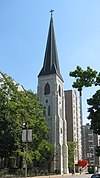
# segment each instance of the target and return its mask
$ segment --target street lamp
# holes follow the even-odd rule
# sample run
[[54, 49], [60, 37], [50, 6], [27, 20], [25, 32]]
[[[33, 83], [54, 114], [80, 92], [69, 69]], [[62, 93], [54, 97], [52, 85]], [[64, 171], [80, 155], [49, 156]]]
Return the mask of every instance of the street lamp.
[[28, 127], [28, 123], [23, 123], [24, 128], [23, 126], [22, 131], [22, 143], [23, 141], [26, 145], [26, 151], [25, 164], [25, 178], [27, 178], [27, 160], [28, 146], [28, 142], [32, 142], [32, 129]]

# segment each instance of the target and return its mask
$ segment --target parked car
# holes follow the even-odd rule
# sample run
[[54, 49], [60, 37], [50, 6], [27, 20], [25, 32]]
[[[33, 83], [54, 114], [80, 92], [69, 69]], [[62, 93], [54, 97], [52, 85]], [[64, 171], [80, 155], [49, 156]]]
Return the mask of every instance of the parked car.
[[90, 177], [93, 178], [100, 178], [100, 173], [95, 173], [97, 174], [94, 174]]

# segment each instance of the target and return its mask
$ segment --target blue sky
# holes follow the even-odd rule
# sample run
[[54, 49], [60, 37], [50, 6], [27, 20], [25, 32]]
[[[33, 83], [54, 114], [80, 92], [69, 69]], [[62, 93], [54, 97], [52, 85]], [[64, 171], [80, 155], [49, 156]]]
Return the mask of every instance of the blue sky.
[[[61, 1], [53, 0], [48, 1], [46, 0], [0, 0], [0, 70], [10, 76], [14, 79], [19, 83], [23, 85], [25, 89], [30, 89], [35, 92], [37, 91], [37, 77], [42, 67], [43, 63], [48, 31], [50, 19], [50, 9], [54, 9], [54, 16], [53, 14], [54, 22], [54, 26], [55, 30], [59, 61], [61, 73], [63, 77], [64, 81], [64, 89], [67, 90], [72, 89], [72, 82], [75, 80], [69, 76], [69, 72], [75, 70], [77, 65], [81, 66], [85, 70], [89, 66], [95, 70], [100, 71], [100, 0], [65, 0]], [[86, 99], [90, 98], [95, 92], [99, 88], [95, 87], [85, 88], [83, 91], [83, 113], [84, 123], [89, 122], [86, 120], [87, 114], [87, 108]]]

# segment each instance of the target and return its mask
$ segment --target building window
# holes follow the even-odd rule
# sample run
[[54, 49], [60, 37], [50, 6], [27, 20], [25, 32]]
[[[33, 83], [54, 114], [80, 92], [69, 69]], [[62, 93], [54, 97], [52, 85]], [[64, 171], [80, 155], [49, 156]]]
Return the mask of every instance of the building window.
[[47, 83], [45, 86], [44, 91], [44, 95], [50, 94], [50, 85]]
[[50, 116], [50, 106], [48, 106], [48, 116]]
[[61, 135], [62, 133], [62, 127], [61, 129]]
[[61, 98], [61, 88], [59, 84], [59, 95]]

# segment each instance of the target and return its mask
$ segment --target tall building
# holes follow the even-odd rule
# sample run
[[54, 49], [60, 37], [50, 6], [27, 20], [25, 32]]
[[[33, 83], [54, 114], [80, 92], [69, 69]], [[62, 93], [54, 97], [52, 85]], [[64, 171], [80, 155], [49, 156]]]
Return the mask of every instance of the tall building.
[[99, 165], [99, 156], [98, 158], [95, 154], [95, 150], [96, 146], [99, 146], [100, 144], [100, 136], [96, 134], [94, 134], [92, 128], [91, 130], [91, 126], [88, 122], [87, 124], [82, 126], [83, 134], [83, 138], [82, 136], [83, 142], [83, 159], [88, 160], [88, 163], [91, 164]]
[[80, 101], [75, 90], [66, 90], [65, 93], [65, 117], [67, 121], [67, 131], [68, 129], [67, 136], [67, 140], [70, 141], [74, 141], [76, 144], [76, 148], [75, 152], [76, 152], [74, 160], [77, 165], [78, 160], [81, 160], [82, 158], [82, 147], [81, 132], [81, 128], [80, 111]]
[[53, 21], [52, 13], [51, 12], [51, 16], [49, 29], [48, 36], [45, 53], [44, 61], [43, 66], [38, 76], [38, 94], [40, 97], [40, 99], [44, 106], [46, 111], [46, 117], [50, 128], [49, 141], [53, 144], [54, 148], [54, 159], [52, 163], [52, 171], [56, 171], [61, 173], [68, 173], [68, 157], [67, 138], [67, 126], [65, 116], [65, 108], [64, 91], [64, 87], [63, 89], [64, 82], [60, 72], [57, 50], [56, 45], [55, 35]]

